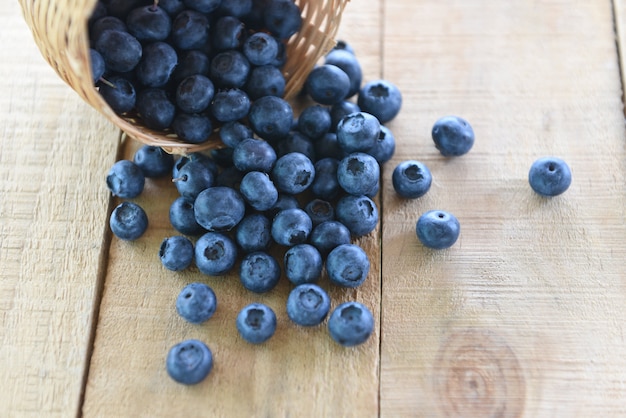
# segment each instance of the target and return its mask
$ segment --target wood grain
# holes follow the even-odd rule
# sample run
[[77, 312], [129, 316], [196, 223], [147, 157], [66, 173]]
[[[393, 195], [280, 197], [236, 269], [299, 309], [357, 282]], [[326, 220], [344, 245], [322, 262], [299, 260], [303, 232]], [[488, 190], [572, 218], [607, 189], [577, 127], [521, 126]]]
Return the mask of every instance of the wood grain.
[[[400, 137], [394, 162], [415, 158], [428, 164], [434, 176], [433, 187], [425, 197], [414, 201], [402, 201], [391, 191], [390, 170], [385, 170], [383, 193], [383, 274], [381, 352], [381, 416], [515, 417], [582, 416], [624, 416], [626, 411], [624, 327], [626, 203], [624, 192], [626, 151], [620, 77], [613, 30], [611, 2], [515, 1], [428, 1], [412, 2], [385, 2], [384, 77], [397, 82], [405, 96], [403, 112], [390, 126]], [[446, 159], [437, 154], [429, 135], [434, 120], [449, 113], [463, 116], [473, 125], [478, 139], [467, 156]], [[551, 199], [540, 198], [528, 187], [527, 172], [533, 160], [546, 154], [563, 157], [573, 170], [573, 185], [564, 195]], [[461, 221], [461, 238], [449, 251], [428, 251], [415, 238], [415, 220], [428, 209], [450, 210]]]
[[[168, 209], [177, 195], [170, 180], [148, 181], [147, 189], [137, 200], [147, 211], [151, 225], [145, 236], [133, 243], [112, 240], [104, 293], [83, 411], [84, 416], [198, 416], [235, 417], [322, 416], [366, 417], [378, 415], [378, 396], [380, 276], [380, 238], [378, 230], [358, 241], [370, 255], [371, 267], [367, 282], [356, 291], [332, 287], [324, 276], [319, 283], [329, 291], [333, 307], [346, 300], [358, 300], [370, 307], [376, 319], [376, 331], [365, 345], [348, 349], [339, 346], [330, 339], [325, 325], [308, 329], [293, 325], [286, 316], [285, 301], [292, 286], [283, 276], [276, 289], [261, 295], [246, 291], [239, 282], [237, 271], [224, 277], [206, 277], [194, 269], [181, 273], [168, 272], [160, 265], [157, 255], [162, 238], [176, 233], [168, 222]], [[348, 5], [342, 31], [362, 58], [365, 77], [371, 79], [380, 77], [380, 19], [378, 2], [353, 1]], [[215, 366], [210, 376], [196, 387], [186, 387], [171, 381], [165, 370], [165, 357], [171, 346], [189, 337], [204, 340], [213, 351]], [[257, 346], [245, 343], [236, 332], [235, 318], [241, 308], [254, 300], [268, 304], [278, 315], [278, 327], [275, 335], [267, 343]], [[218, 307], [215, 316], [202, 325], [190, 325], [178, 316], [174, 308], [175, 299], [185, 285], [195, 281], [205, 282], [213, 288], [218, 298]], [[128, 143], [124, 158], [131, 158], [138, 144]]]
[[0, 68], [0, 384], [0, 415], [8, 417], [73, 416], [79, 408], [93, 319], [93, 311], [99, 284], [98, 279], [109, 197], [102, 183], [108, 167], [115, 160], [118, 132], [85, 104], [63, 83], [41, 57], [23, 20], [17, 2], [1, 2], [0, 7], [0, 44], [2, 48], [2, 64]]

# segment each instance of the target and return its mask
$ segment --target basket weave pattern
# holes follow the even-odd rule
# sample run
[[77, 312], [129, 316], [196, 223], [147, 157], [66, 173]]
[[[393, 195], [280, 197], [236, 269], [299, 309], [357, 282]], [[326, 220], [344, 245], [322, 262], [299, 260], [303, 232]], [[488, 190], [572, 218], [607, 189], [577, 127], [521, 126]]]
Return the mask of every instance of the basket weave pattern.
[[[100, 112], [129, 136], [145, 144], [159, 146], [171, 153], [184, 154], [218, 147], [221, 142], [213, 137], [203, 144], [190, 144], [178, 139], [174, 134], [168, 134], [145, 127], [135, 115], [118, 116], [102, 98], [93, 84], [90, 67], [89, 54], [89, 43], [87, 23], [98, 0], [18, 0], [22, 8], [25, 20], [32, 32], [34, 39], [44, 58], [64, 81], [85, 101]], [[302, 12], [303, 22], [301, 30], [290, 39], [287, 45], [287, 61], [283, 70], [287, 81], [285, 93], [285, 99], [293, 98], [300, 90], [308, 74], [321, 57], [333, 47], [343, 11], [349, 0], [295, 0]]]

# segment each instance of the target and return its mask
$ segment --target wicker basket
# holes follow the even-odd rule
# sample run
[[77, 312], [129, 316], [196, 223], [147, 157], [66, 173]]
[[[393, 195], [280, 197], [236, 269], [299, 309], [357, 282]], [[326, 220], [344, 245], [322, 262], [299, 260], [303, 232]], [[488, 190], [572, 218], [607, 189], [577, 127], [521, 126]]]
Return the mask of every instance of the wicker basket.
[[[159, 146], [171, 153], [184, 154], [219, 147], [222, 143], [214, 137], [201, 144], [189, 144], [179, 139], [173, 134], [166, 134], [144, 127], [137, 118], [130, 116], [119, 116], [107, 105], [93, 85], [90, 69], [87, 23], [97, 0], [18, 0], [21, 5], [25, 19], [43, 56], [66, 83], [72, 88], [89, 104], [98, 110], [129, 136], [145, 144]], [[285, 96], [287, 101], [299, 92], [309, 72], [320, 58], [334, 46], [334, 41], [344, 8], [349, 0], [295, 0], [302, 12], [303, 20], [302, 29], [289, 40], [287, 46], [287, 61], [284, 67], [284, 72], [287, 82]]]

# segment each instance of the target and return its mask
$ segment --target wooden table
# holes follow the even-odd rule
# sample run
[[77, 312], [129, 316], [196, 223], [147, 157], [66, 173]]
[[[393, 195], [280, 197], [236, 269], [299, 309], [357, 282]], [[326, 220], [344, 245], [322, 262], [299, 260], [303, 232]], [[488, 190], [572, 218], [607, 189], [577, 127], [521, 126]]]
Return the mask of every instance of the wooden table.
[[[376, 331], [364, 346], [345, 349], [332, 342], [324, 326], [304, 330], [289, 323], [283, 308], [290, 285], [285, 279], [271, 292], [260, 296], [244, 290], [235, 274], [219, 278], [203, 276], [194, 269], [177, 275], [162, 268], [156, 255], [162, 238], [173, 233], [166, 210], [176, 194], [169, 181], [148, 181], [145, 193], [136, 200], [146, 208], [152, 225], [144, 237], [130, 244], [110, 237], [107, 218], [114, 203], [103, 180], [115, 160], [130, 157], [138, 144], [120, 140], [120, 133], [61, 81], [39, 55], [16, 2], [3, 1], [0, 10], [0, 308], [0, 416], [221, 417], [626, 417], [626, 138], [621, 75], [626, 8], [624, 0], [567, 1], [559, 0], [352, 0], [346, 11], [340, 37], [355, 46], [367, 81], [382, 77], [396, 83], [405, 95], [401, 114], [388, 125], [397, 138], [396, 155], [382, 170], [382, 185], [377, 200], [382, 217], [378, 229], [358, 241], [367, 251], [373, 265], [366, 283], [357, 290], [338, 289], [321, 280], [334, 302], [357, 299], [370, 307], [376, 319]], [[177, 384], [168, 377], [163, 362], [169, 347], [186, 338], [201, 338], [214, 350], [215, 369], [204, 382], [191, 388]], [[435, 208], [452, 211], [462, 223], [461, 238], [450, 250], [430, 251], [419, 245], [413, 228], [420, 213]], [[431, 142], [430, 130], [435, 119], [448, 114], [462, 115], [472, 123], [478, 139], [470, 153], [460, 158], [442, 158]], [[544, 154], [563, 157], [573, 170], [573, 185], [564, 195], [551, 199], [540, 198], [527, 186], [529, 164]], [[280, 317], [275, 337], [257, 347], [241, 341], [233, 322], [242, 305], [257, 300], [271, 305]], [[201, 326], [186, 324], [175, 312], [174, 301], [182, 286], [195, 280], [211, 284], [219, 298], [218, 312]], [[390, 178], [396, 163], [415, 158], [427, 163], [435, 177], [432, 188], [424, 198], [408, 201], [395, 196]]]

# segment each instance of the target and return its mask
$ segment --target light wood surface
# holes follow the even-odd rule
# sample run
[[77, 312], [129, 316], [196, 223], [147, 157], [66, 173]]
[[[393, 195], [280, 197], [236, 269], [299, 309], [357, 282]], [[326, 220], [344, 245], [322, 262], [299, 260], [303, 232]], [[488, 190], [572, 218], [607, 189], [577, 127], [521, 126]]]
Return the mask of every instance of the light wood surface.
[[[355, 299], [369, 305], [376, 319], [376, 331], [365, 345], [345, 350], [331, 341], [324, 326], [306, 330], [289, 324], [283, 307], [290, 285], [284, 278], [276, 289], [261, 296], [243, 290], [236, 275], [209, 278], [196, 272], [172, 273], [162, 268], [156, 255], [162, 238], [176, 233], [168, 224], [168, 209], [177, 192], [167, 180], [148, 181], [145, 193], [136, 200], [146, 208], [151, 224], [146, 235], [132, 244], [111, 238], [106, 222], [113, 204], [103, 179], [116, 158], [129, 158], [139, 144], [118, 139], [120, 133], [57, 78], [38, 53], [15, 1], [0, 4], [0, 127], [0, 416], [171, 417], [183, 416], [266, 417], [462, 417], [626, 417], [626, 352], [624, 336], [626, 285], [626, 142], [618, 45], [624, 45], [624, 1], [565, 2], [556, 0], [514, 1], [465, 0], [381, 1], [352, 0], [346, 11], [340, 35], [355, 47], [368, 80], [383, 77], [397, 84], [405, 95], [401, 114], [389, 125], [397, 139], [396, 157], [383, 168], [382, 188], [377, 199], [382, 216], [378, 229], [360, 241], [373, 264], [366, 284], [357, 290], [338, 289], [321, 280], [334, 302]], [[215, 353], [215, 368], [207, 380], [194, 387], [179, 386], [166, 376], [164, 361], [168, 348], [186, 338], [202, 338]], [[561, 155], [573, 169], [573, 186], [563, 195], [552, 199], [538, 198], [528, 187], [527, 174], [532, 160], [543, 155]], [[439, 156], [429, 136], [435, 119], [448, 113], [463, 116], [473, 125], [478, 140], [468, 155], [450, 160]], [[461, 221], [460, 241], [448, 251], [427, 251], [416, 240], [414, 227], [420, 213], [437, 208], [452, 211]], [[253, 300], [268, 303], [280, 317], [276, 335], [264, 345], [251, 346], [240, 339], [233, 323], [239, 309]], [[199, 327], [185, 323], [175, 312], [174, 301], [183, 285], [201, 280], [215, 288], [219, 308], [212, 319]], [[390, 178], [396, 162], [415, 158], [428, 164], [435, 178], [430, 193], [416, 201], [405, 201], [394, 194]]]

